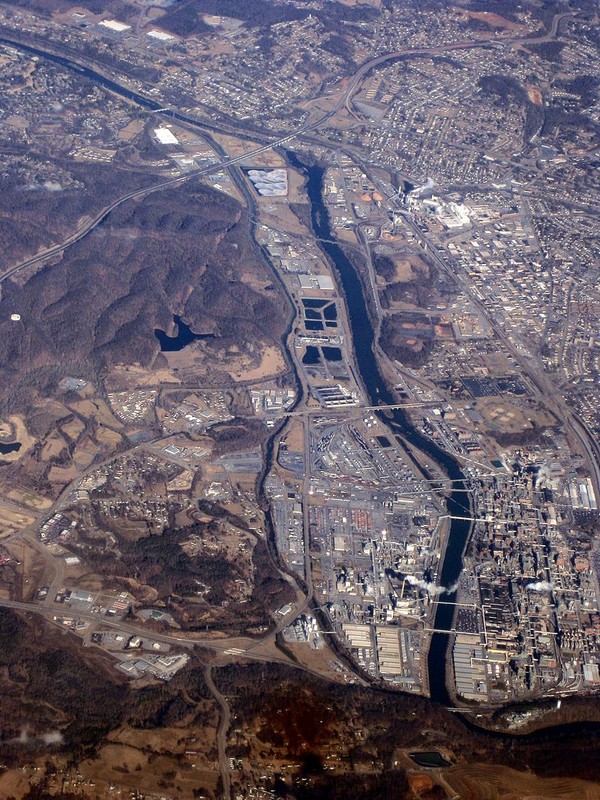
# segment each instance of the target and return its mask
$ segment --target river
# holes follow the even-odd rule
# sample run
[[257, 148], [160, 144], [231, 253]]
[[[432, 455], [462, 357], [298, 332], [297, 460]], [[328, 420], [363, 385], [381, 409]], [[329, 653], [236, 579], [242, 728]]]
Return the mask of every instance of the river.
[[[356, 360], [363, 383], [372, 405], [393, 404], [397, 401], [385, 381], [373, 356], [374, 332], [369, 318], [362, 285], [353, 265], [333, 239], [328, 216], [322, 197], [323, 169], [317, 166], [306, 167], [291, 152], [287, 156], [293, 166], [305, 171], [314, 232], [321, 241], [320, 245], [336, 268], [346, 298]], [[446, 502], [450, 516], [471, 517], [471, 511], [466, 499], [464, 476], [457, 461], [418, 431], [401, 410], [385, 411], [380, 415], [402, 439], [410, 443], [441, 466], [453, 482], [454, 490]], [[120, 85], [98, 72], [78, 64], [74, 60], [0, 37], [0, 43], [46, 59], [89, 79], [149, 110], [156, 110], [161, 107], [158, 103]], [[462, 556], [469, 537], [471, 524], [468, 520], [454, 519], [451, 523], [450, 534], [439, 578], [441, 585], [450, 586], [456, 582], [462, 569]], [[437, 633], [432, 636], [428, 663], [431, 698], [448, 705], [451, 701], [446, 686], [445, 668], [449, 639], [447, 634]], [[444, 596], [446, 603], [437, 606], [434, 627], [439, 630], [451, 630], [453, 618], [454, 593]], [[197, 121], [176, 111], [168, 111], [174, 119], [200, 126]]]
[[[152, 112], [158, 111], [165, 108], [160, 103], [147, 97], [112, 80], [100, 72], [83, 65], [72, 59], [52, 52], [40, 49], [32, 45], [23, 44], [15, 40], [0, 37], [0, 45], [8, 46], [27, 54], [41, 58], [59, 65], [69, 71], [86, 78], [116, 94]], [[170, 118], [203, 130], [213, 130], [219, 132], [220, 127], [211, 125], [210, 121], [200, 121], [191, 116], [168, 107], [165, 112]]]
[[[322, 195], [324, 169], [317, 166], [308, 167], [300, 162], [293, 153], [287, 152], [288, 159], [293, 166], [303, 170], [307, 179], [307, 189], [311, 210], [312, 226], [321, 247], [335, 267], [345, 296], [357, 365], [371, 405], [387, 405], [396, 403], [397, 399], [387, 385], [373, 355], [374, 333], [367, 309], [363, 288], [354, 266], [334, 239]], [[453, 482], [453, 490], [447, 501], [448, 514], [463, 519], [452, 519], [449, 537], [439, 577], [440, 584], [447, 586], [455, 584], [462, 570], [462, 557], [470, 534], [472, 514], [466, 491], [465, 477], [457, 461], [416, 429], [402, 410], [387, 410], [379, 415], [403, 441], [408, 442], [442, 467]], [[428, 660], [430, 690], [432, 699], [448, 705], [451, 701], [446, 684], [446, 659], [449, 643], [449, 634], [435, 633], [432, 638]], [[451, 604], [456, 598], [456, 592], [444, 596], [445, 603], [437, 606], [434, 628], [448, 632], [452, 627], [455, 607]]]

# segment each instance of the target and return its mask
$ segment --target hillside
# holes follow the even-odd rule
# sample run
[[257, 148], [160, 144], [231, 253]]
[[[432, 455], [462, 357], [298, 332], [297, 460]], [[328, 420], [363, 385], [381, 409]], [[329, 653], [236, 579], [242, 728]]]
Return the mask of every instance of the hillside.
[[[286, 307], [269, 286], [270, 276], [250, 245], [242, 212], [237, 202], [197, 184], [158, 192], [120, 206], [86, 237], [67, 250], [61, 261], [32, 275], [21, 286], [13, 281], [4, 282], [0, 307], [0, 400], [22, 405], [36, 387], [46, 394], [64, 375], [77, 374], [96, 382], [105, 368], [116, 363], [152, 365], [161, 351], [154, 329], [171, 330], [174, 313], [180, 315], [195, 332], [214, 334], [207, 357], [216, 357], [233, 344], [243, 352], [247, 345], [253, 353], [278, 342], [286, 323]], [[21, 314], [21, 323], [10, 322], [12, 313]]]

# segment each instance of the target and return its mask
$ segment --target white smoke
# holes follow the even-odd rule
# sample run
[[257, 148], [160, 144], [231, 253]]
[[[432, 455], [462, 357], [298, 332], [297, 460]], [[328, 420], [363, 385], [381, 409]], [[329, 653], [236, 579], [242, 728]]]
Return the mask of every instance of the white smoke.
[[42, 734], [38, 738], [42, 740], [45, 745], [62, 744], [64, 740], [63, 736], [61, 732], [57, 730]]
[[23, 745], [40, 743], [47, 745], [53, 745], [62, 744], [64, 740], [61, 732], [57, 730], [47, 732], [42, 734], [31, 736], [26, 728], [23, 728], [18, 736], [11, 741]]
[[552, 583], [543, 581], [538, 581], [527, 584], [526, 589], [531, 591], [540, 592], [550, 592], [554, 589], [554, 585]]
[[412, 193], [413, 195], [418, 196], [427, 192], [433, 189], [436, 184], [434, 180], [430, 177], [427, 177], [426, 183], [423, 185], [415, 188]]
[[429, 582], [419, 579], [412, 575], [407, 575], [405, 579], [411, 585], [419, 588], [431, 596], [440, 596], [444, 594], [451, 594], [456, 591], [458, 584], [454, 584], [448, 587], [439, 586], [432, 582]]

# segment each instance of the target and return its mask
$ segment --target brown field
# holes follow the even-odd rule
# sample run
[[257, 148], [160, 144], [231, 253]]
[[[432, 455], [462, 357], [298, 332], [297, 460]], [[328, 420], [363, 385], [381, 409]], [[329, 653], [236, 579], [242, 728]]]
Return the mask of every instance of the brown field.
[[543, 409], [536, 409], [522, 408], [506, 399], [499, 400], [494, 398], [483, 398], [476, 401], [476, 406], [486, 425], [493, 429], [508, 433], [516, 433], [532, 427], [531, 420], [539, 427], [553, 425], [555, 421], [551, 414]]
[[79, 473], [75, 467], [59, 467], [53, 466], [48, 473], [48, 481], [67, 484], [76, 479]]
[[466, 11], [465, 13], [471, 18], [485, 23], [493, 27], [498, 27], [515, 32], [526, 32], [527, 28], [524, 26], [509, 20], [493, 12], [485, 11]]
[[402, 255], [384, 254], [393, 262], [395, 270], [394, 274], [388, 282], [381, 274], [377, 273], [378, 282], [383, 286], [399, 283], [409, 283], [428, 275], [429, 269], [426, 263], [416, 254], [409, 252], [404, 252]]
[[394, 282], [407, 282], [414, 279], [415, 275], [415, 272], [413, 268], [413, 262], [409, 259], [395, 260], [395, 269]]
[[23, 510], [17, 509], [0, 502], [0, 531], [2, 532], [19, 530], [31, 524], [35, 518], [33, 515], [28, 514]]
[[304, 425], [299, 419], [292, 419], [287, 428], [285, 434], [282, 438], [286, 443], [290, 451], [299, 452], [304, 453]]
[[52, 505], [52, 501], [50, 500], [35, 494], [30, 491], [17, 488], [7, 490], [5, 495], [7, 499], [35, 510], [39, 510], [47, 508]]
[[305, 177], [295, 170], [291, 169], [288, 169], [288, 202], [305, 202], [306, 198], [304, 187]]
[[79, 412], [83, 417], [96, 419], [99, 422], [112, 427], [122, 428], [122, 424], [114, 417], [105, 402], [100, 398], [95, 398], [91, 399], [86, 399], [72, 404], [72, 408]]
[[247, 359], [242, 357], [232, 370], [231, 374], [234, 379], [240, 381], [254, 381], [279, 374], [285, 370], [286, 366], [280, 348], [273, 346], [269, 346], [263, 351], [260, 364], [255, 367], [246, 367]]
[[409, 784], [412, 792], [418, 797], [424, 792], [430, 792], [433, 788], [435, 784], [431, 776], [425, 773], [417, 772], [411, 772], [408, 776]]
[[308, 643], [285, 643], [285, 648], [291, 652], [298, 662], [302, 665], [324, 677], [332, 681], [343, 683], [345, 682], [342, 674], [334, 669], [332, 665], [335, 661], [330, 650], [327, 647], [320, 650], [313, 650]]
[[[154, 753], [144, 754], [140, 751], [121, 746], [108, 746], [100, 751], [99, 760], [83, 762], [81, 770], [77, 769], [67, 778], [60, 772], [46, 783], [44, 797], [65, 797], [64, 792], [71, 788], [70, 776], [79, 797], [89, 800], [109, 800], [116, 797], [127, 797], [136, 790], [150, 792], [153, 797], [164, 796], [192, 800], [195, 789], [201, 787], [214, 794], [219, 773], [215, 765], [200, 756], [184, 755], [181, 765], [167, 756], [154, 757]], [[0, 776], [0, 797], [22, 798], [29, 795], [32, 786], [37, 786], [44, 771], [48, 758], [46, 754], [24, 769], [9, 769]], [[53, 756], [59, 767], [63, 766], [61, 756]], [[78, 771], [84, 777], [85, 783], [74, 774]], [[37, 795], [40, 789], [34, 789]]]
[[179, 373], [180, 379], [187, 380], [191, 380], [193, 376], [204, 373], [209, 369], [210, 355], [208, 357], [205, 349], [200, 342], [197, 341], [192, 343], [180, 351], [166, 352], [160, 354], [167, 360], [170, 370], [175, 370]]
[[99, 426], [96, 434], [96, 438], [100, 444], [104, 445], [110, 448], [113, 448], [119, 444], [122, 438], [119, 433], [104, 426]]
[[107, 390], [111, 392], [158, 386], [164, 383], [179, 384], [180, 380], [174, 373], [166, 369], [147, 369], [138, 365], [118, 365], [111, 369], [109, 374], [106, 379], [105, 383]]
[[[165, 750], [165, 742], [169, 742], [169, 751], [174, 754], [184, 752], [187, 748], [187, 739], [198, 732], [175, 727], [165, 727], [141, 730], [126, 725], [110, 733], [107, 740], [113, 744], [119, 744], [135, 748], [153, 750], [159, 752]], [[199, 742], [196, 749], [200, 749], [201, 746], [210, 747], [214, 744], [214, 730], [217, 720], [214, 714], [213, 725], [202, 728], [201, 744]]]
[[[84, 589], [91, 592], [99, 592], [106, 588], [102, 577], [94, 573], [87, 571], [86, 573], [84, 565], [82, 566], [73, 568], [80, 570], [77, 583], [78, 588]], [[69, 577], [73, 574], [70, 567], [69, 570]]]
[[73, 460], [78, 466], [85, 465], [87, 466], [99, 452], [99, 446], [93, 442], [89, 438], [85, 438], [77, 447], [73, 456]]
[[62, 436], [56, 432], [47, 438], [40, 455], [43, 461], [47, 461], [58, 456], [62, 450], [66, 447], [66, 443]]
[[86, 451], [79, 449], [74, 453], [73, 458], [73, 462], [79, 470], [85, 470], [90, 466], [94, 459], [95, 455], [97, 451], [97, 447], [92, 453], [88, 447], [88, 450]]
[[122, 141], [129, 141], [142, 131], [144, 127], [144, 123], [143, 120], [133, 120], [120, 130], [118, 134], [118, 138]]
[[491, 374], [501, 375], [510, 372], [511, 367], [510, 363], [507, 359], [505, 354], [501, 353], [485, 353], [480, 356], [482, 362], [489, 370]]
[[[200, 752], [197, 744], [191, 744], [189, 752], [184, 755], [182, 748], [175, 748], [182, 753], [178, 757], [165, 750], [165, 742], [170, 746], [177, 734], [183, 733], [175, 729], [163, 729], [161, 741], [156, 743], [156, 750], [146, 744], [148, 739], [153, 739], [152, 731], [139, 731], [140, 742], [135, 747], [124, 744], [108, 744], [101, 749], [96, 759], [83, 761], [76, 771], [80, 774], [77, 779], [74, 773], [63, 774], [61, 769], [55, 778], [50, 778], [46, 783], [44, 797], [63, 797], [72, 777], [76, 781], [77, 796], [91, 800], [107, 800], [111, 798], [128, 796], [135, 791], [150, 792], [154, 796], [178, 797], [182, 800], [192, 800], [195, 789], [202, 788], [214, 793], [219, 772], [216, 765]], [[24, 769], [9, 769], [0, 776], [0, 796], [19, 798], [29, 796], [30, 787], [38, 785], [47, 762], [46, 754]], [[59, 768], [65, 767], [63, 758], [58, 753], [52, 757]]]
[[6, 439], [15, 437], [16, 433], [14, 425], [9, 422], [0, 421], [0, 437]]
[[542, 105], [543, 101], [543, 97], [540, 88], [530, 85], [526, 85], [525, 89], [526, 88], [529, 100], [533, 103], [537, 105]]
[[353, 230], [342, 228], [336, 228], [336, 238], [341, 240], [341, 241], [356, 245], [357, 243], [357, 238], [355, 233]]
[[[300, 223], [298, 219], [289, 208], [289, 206], [282, 204], [261, 208], [261, 220], [268, 226], [294, 234], [299, 234], [302, 236], [308, 236], [308, 232], [305, 226]], [[290, 169], [288, 172], [288, 178], [290, 185], [290, 193], [292, 184], [301, 181], [296, 172]], [[297, 202], [302, 202], [302, 195], [299, 193]]]
[[252, 142], [245, 140], [238, 139], [229, 135], [220, 133], [214, 133], [214, 138], [227, 152], [230, 157], [235, 157], [250, 152], [256, 148], [256, 145]]
[[[15, 769], [11, 769], [0, 775], [0, 796], [19, 798], [25, 796], [31, 787], [30, 779], [28, 774], [29, 770]], [[38, 769], [43, 770], [44, 759], [40, 757]], [[30, 768], [31, 772], [35, 768], [33, 764]]]
[[[247, 165], [259, 168], [277, 168], [284, 167], [285, 163], [281, 157], [276, 153], [272, 151], [268, 151], [252, 156], [248, 160]], [[273, 197], [264, 199], [268, 200], [274, 200], [278, 199]]]
[[[98, 758], [82, 762], [78, 769], [87, 779], [115, 784], [121, 787], [150, 792], [160, 792], [186, 800], [193, 797], [194, 790], [200, 786], [214, 791], [219, 774], [218, 764], [208, 755], [214, 746], [214, 726], [210, 724], [198, 729], [194, 727], [169, 727], [141, 730], [125, 726], [111, 733], [107, 744], [99, 750]], [[213, 721], [216, 726], [216, 716]]]
[[128, 587], [128, 591], [140, 602], [146, 604], [153, 604], [158, 600], [159, 594], [156, 589], [131, 578], [122, 578], [121, 581]]
[[77, 440], [78, 438], [85, 429], [84, 423], [78, 418], [74, 417], [71, 421], [62, 426], [62, 431], [73, 440]]
[[531, 773], [520, 772], [500, 765], [474, 765], [455, 766], [444, 771], [443, 776], [446, 783], [460, 796], [461, 800], [598, 800], [600, 796], [600, 786], [580, 780], [564, 778], [541, 778]]
[[53, 570], [50, 561], [50, 557], [46, 558], [37, 550], [31, 547], [23, 538], [7, 543], [6, 546], [12, 558], [20, 562], [18, 569], [20, 573], [27, 576], [23, 581], [22, 592], [22, 599], [26, 601], [30, 599], [37, 588], [45, 583], [49, 583], [53, 574]]

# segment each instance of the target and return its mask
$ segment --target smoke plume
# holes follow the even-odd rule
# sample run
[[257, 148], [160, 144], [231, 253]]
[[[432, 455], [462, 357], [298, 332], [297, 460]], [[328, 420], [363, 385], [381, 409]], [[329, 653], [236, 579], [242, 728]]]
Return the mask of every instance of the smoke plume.
[[554, 587], [552, 583], [543, 581], [538, 581], [527, 584], [526, 589], [531, 591], [540, 592], [551, 592]]
[[23, 728], [18, 736], [11, 741], [23, 745], [34, 745], [38, 744], [51, 745], [57, 745], [62, 744], [64, 740], [61, 731], [56, 730], [37, 735], [30, 735], [27, 728]]
[[451, 594], [456, 591], [457, 587], [456, 583], [448, 587], [439, 586], [432, 582], [428, 582], [411, 575], [407, 575], [405, 579], [411, 585], [419, 588], [431, 596], [440, 596], [446, 594]]

